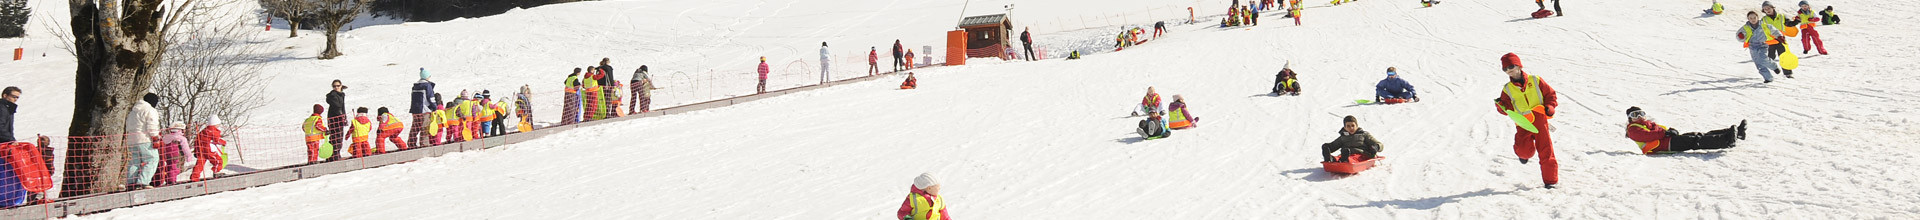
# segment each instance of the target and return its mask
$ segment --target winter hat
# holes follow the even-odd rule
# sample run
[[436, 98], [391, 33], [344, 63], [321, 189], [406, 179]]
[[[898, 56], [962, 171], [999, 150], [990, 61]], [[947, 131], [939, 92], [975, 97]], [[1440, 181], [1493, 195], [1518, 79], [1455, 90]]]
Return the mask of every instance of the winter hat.
[[315, 114], [320, 114], [324, 113], [325, 110], [324, 106], [323, 106], [319, 104], [315, 104], [313, 108], [314, 109], [313, 112]]
[[936, 186], [940, 183], [933, 177], [931, 173], [923, 173], [914, 179], [914, 186], [916, 189], [920, 189], [924, 190], [932, 186]]
[[1763, 1], [1762, 7], [1771, 7], [1772, 5], [1770, 1]]
[[222, 125], [223, 121], [219, 118], [216, 116], [212, 117], [209, 117], [208, 121], [208, 125], [213, 126]]
[[424, 68], [420, 68], [419, 71], [420, 78], [423, 80], [429, 79], [430, 75], [428, 71], [427, 72]]
[[380, 115], [385, 115], [390, 113], [389, 109], [386, 107], [381, 107], [377, 109], [377, 113]]
[[1636, 106], [1627, 109], [1627, 113], [1630, 119], [1635, 117], [1636, 116], [1644, 116], [1646, 113], [1642, 110]]
[[1804, 1], [1800, 1], [1798, 5], [1804, 6], [1808, 6], [1810, 5], [1808, 1], [1802, 0]]
[[177, 121], [173, 121], [168, 128], [173, 129], [183, 129], [185, 128], [185, 124], [183, 122]]
[[1507, 53], [1500, 58], [1503, 68], [1506, 69], [1516, 67], [1524, 67], [1520, 59], [1516, 54], [1512, 53]]

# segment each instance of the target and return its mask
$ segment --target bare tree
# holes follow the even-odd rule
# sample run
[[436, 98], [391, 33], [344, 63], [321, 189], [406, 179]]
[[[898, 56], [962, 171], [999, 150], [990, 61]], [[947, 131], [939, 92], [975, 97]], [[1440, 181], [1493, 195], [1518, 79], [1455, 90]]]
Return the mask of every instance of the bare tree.
[[312, 0], [259, 0], [259, 4], [269, 13], [269, 16], [280, 17], [288, 23], [289, 38], [297, 37], [297, 31], [301, 22], [305, 20], [314, 5]]
[[[76, 65], [76, 82], [73, 114], [69, 128], [70, 143], [61, 193], [63, 197], [75, 196], [112, 190], [124, 182], [125, 152], [123, 140], [116, 138], [93, 139], [86, 137], [114, 136], [124, 133], [123, 124], [132, 106], [149, 88], [166, 48], [164, 37], [172, 27], [165, 8], [167, 0], [68, 0]], [[193, 5], [194, 0], [176, 0], [177, 5]], [[175, 7], [174, 16], [189, 7]]]
[[331, 59], [343, 55], [338, 49], [337, 42], [339, 30], [354, 21], [359, 15], [366, 11], [371, 4], [371, 0], [317, 0], [318, 4], [314, 7], [311, 19], [315, 19], [324, 29], [327, 40], [325, 50], [320, 54], [319, 59]]
[[[265, 93], [265, 85], [273, 77], [260, 71], [271, 57], [266, 46], [253, 40], [255, 33], [248, 15], [217, 9], [231, 3], [209, 3], [187, 6], [195, 7], [184, 12], [176, 24], [184, 29], [165, 34], [168, 45], [154, 82], [154, 92], [164, 97], [159, 105], [163, 121], [177, 121], [192, 125], [202, 124], [208, 117], [217, 116], [225, 120], [227, 128], [244, 127], [253, 111], [266, 105], [272, 98]], [[197, 132], [198, 127], [189, 127], [189, 131]]]

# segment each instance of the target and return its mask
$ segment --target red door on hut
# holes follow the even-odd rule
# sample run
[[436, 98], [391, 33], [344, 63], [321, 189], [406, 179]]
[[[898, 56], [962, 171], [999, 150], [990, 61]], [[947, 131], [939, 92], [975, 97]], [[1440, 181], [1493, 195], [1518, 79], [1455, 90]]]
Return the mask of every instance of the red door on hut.
[[[1010, 20], [1005, 13], [967, 17], [961, 20], [957, 27], [965, 31], [959, 33], [965, 35], [965, 40], [961, 42], [955, 42], [950, 39], [949, 44], [962, 43], [965, 47], [965, 57], [971, 58], [978, 57], [984, 58], [993, 57], [1004, 59], [1013, 59], [1007, 56], [1005, 49], [1014, 46], [1009, 43], [1012, 28]], [[949, 51], [963, 51], [950, 48]], [[949, 65], [957, 63], [950, 60]]]

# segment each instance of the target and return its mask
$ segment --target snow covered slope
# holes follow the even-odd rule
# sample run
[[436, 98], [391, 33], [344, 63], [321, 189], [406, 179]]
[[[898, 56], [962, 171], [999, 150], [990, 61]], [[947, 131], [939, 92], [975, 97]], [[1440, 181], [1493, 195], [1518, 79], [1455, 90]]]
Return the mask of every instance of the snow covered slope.
[[[1899, 3], [1833, 1], [1849, 23], [1821, 28], [1833, 55], [1806, 56], [1798, 77], [1763, 85], [1731, 35], [1754, 1], [1727, 1], [1730, 15], [1700, 16], [1708, 1], [1644, 1], [1631, 4], [1563, 3], [1570, 17], [1517, 19], [1535, 7], [1520, 1], [1450, 1], [1432, 9], [1411, 2], [1365, 1], [1327, 8], [1310, 2], [1304, 26], [1279, 25], [1271, 14], [1263, 27], [1222, 29], [1202, 26], [1176, 26], [1170, 36], [1127, 50], [1074, 61], [992, 62], [919, 71], [921, 89], [896, 90], [894, 80], [865, 82], [721, 109], [592, 127], [484, 152], [470, 153], [89, 215], [87, 218], [377, 218], [891, 219], [915, 174], [933, 172], [943, 180], [947, 201], [957, 219], [1341, 219], [1920, 218], [1911, 61], [1920, 30], [1896, 22], [1914, 20], [1914, 7], [1891, 7]], [[716, 3], [594, 1], [510, 12], [505, 16], [357, 29], [361, 53], [460, 61], [384, 66], [378, 57], [344, 57], [342, 61], [302, 61], [276, 68], [307, 73], [309, 67], [367, 82], [367, 93], [398, 94], [414, 65], [454, 65], [435, 78], [454, 78], [486, 88], [505, 87], [523, 79], [500, 74], [559, 73], [564, 65], [530, 67], [503, 63], [593, 62], [602, 52], [750, 65], [742, 58], [793, 47], [806, 58], [819, 36], [767, 41], [771, 47], [647, 52], [622, 45], [696, 44], [704, 41], [749, 41], [799, 33], [727, 34], [728, 32], [658, 31], [653, 36], [687, 36], [667, 43], [607, 36], [601, 30], [622, 20], [598, 14], [648, 15], [681, 26], [760, 28], [755, 20], [781, 20], [786, 27], [840, 27], [834, 21], [930, 26], [900, 33], [933, 42], [952, 16], [927, 14], [925, 20], [867, 17], [886, 3], [830, 6], [846, 13], [779, 11], [781, 4], [828, 8], [815, 2]], [[1512, 129], [1489, 103], [1504, 80], [1496, 58], [1511, 51], [1560, 91], [1561, 111], [1552, 125], [1561, 166], [1562, 189], [1541, 189], [1537, 166], [1517, 164], [1511, 148]], [[1750, 120], [1750, 138], [1731, 150], [1644, 157], [1623, 137], [1624, 110], [1631, 105], [1649, 109], [1662, 123], [1685, 131], [1706, 131]], [[1361, 125], [1388, 144], [1383, 166], [1354, 177], [1336, 177], [1319, 171], [1316, 145], [1332, 139], [1341, 115], [1360, 117]], [[1143, 142], [1131, 134], [1136, 118], [1125, 117], [1146, 87], [1185, 96], [1201, 124], [1170, 138]], [[1366, 98], [1386, 67], [1398, 67], [1424, 100], [1402, 105], [1352, 105]], [[1265, 97], [1271, 79], [1289, 61], [1302, 75], [1305, 94], [1298, 97]], [[285, 86], [317, 85], [333, 75], [282, 76]], [[491, 30], [529, 30], [430, 43], [418, 36], [478, 36]], [[592, 17], [614, 22], [532, 22], [534, 17]], [[534, 41], [544, 36], [597, 35], [584, 42]], [[369, 102], [396, 102], [400, 97], [367, 97]], [[939, 2], [917, 5], [920, 8], [956, 8]]]

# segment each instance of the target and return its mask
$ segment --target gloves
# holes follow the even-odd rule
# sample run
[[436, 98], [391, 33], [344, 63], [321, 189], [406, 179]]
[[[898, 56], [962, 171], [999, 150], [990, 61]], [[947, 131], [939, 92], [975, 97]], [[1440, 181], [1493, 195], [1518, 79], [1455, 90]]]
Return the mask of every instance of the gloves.
[[1678, 133], [1677, 129], [1672, 129], [1670, 128], [1666, 130], [1665, 135], [1668, 137], [1674, 137], [1679, 135], [1679, 131]]

